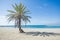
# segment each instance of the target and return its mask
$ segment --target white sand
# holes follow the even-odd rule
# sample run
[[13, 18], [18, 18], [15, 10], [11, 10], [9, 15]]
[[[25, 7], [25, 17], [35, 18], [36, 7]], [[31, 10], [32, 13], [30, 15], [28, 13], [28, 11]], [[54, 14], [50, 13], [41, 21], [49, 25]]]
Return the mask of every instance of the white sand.
[[[0, 27], [0, 40], [60, 40], [60, 35], [56, 35], [56, 34], [54, 34], [54, 33], [60, 33], [60, 29], [56, 28], [55, 29], [48, 29], [48, 28], [46, 28], [44, 29], [44, 28], [43, 29], [31, 29], [31, 28], [23, 28], [23, 29], [26, 33], [19, 33], [18, 28], [7, 28], [7, 27], [5, 28], [5, 27]], [[41, 34], [38, 34], [38, 35], [36, 33], [39, 33], [40, 32], [42, 33], [42, 32], [46, 32], [46, 33], [53, 33], [52, 35], [50, 34], [45, 35], [45, 37], [43, 36], [44, 34], [42, 36], [40, 36]], [[28, 32], [30, 32], [30, 34]], [[48, 37], [47, 35], [49, 35]], [[36, 35], [34, 36], [34, 35]], [[34, 32], [34, 33], [33, 32]], [[33, 33], [33, 34], [32, 34]]]

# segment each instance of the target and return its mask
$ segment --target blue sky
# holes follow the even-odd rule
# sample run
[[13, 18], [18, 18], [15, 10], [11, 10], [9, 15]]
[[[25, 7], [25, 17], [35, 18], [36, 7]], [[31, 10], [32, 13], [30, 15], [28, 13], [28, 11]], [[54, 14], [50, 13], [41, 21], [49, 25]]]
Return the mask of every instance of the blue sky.
[[32, 17], [31, 21], [32, 22], [27, 24], [34, 25], [60, 25], [60, 0], [0, 0], [0, 25], [11, 25], [15, 23], [13, 21], [8, 24], [8, 22], [6, 16], [6, 15], [10, 13], [6, 11], [10, 9], [14, 10], [13, 9], [12, 6], [10, 5], [15, 3], [19, 4], [21, 2], [29, 9], [31, 13], [30, 16]]

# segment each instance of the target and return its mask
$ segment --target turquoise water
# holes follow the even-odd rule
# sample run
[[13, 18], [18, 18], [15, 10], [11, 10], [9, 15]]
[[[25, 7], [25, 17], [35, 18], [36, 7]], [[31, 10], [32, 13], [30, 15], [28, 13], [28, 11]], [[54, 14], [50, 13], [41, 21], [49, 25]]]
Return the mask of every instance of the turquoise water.
[[[41, 25], [25, 25], [27, 26], [23, 25], [22, 24], [22, 28], [60, 28], [60, 26], [53, 26]], [[16, 27], [11, 25], [9, 26], [0, 26], [1, 27]]]
[[25, 25], [27, 26], [22, 26], [22, 28], [60, 28], [60, 26], [53, 26], [41, 25]]

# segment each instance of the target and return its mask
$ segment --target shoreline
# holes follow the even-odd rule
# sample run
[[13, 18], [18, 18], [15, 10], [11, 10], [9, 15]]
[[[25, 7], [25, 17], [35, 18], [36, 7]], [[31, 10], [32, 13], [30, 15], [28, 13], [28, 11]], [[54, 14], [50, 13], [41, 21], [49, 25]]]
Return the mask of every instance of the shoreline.
[[[21, 27], [24, 29], [60, 29], [60, 28], [27, 28], [23, 27], [25, 28]], [[0, 27], [1, 28], [19, 28], [17, 27]]]

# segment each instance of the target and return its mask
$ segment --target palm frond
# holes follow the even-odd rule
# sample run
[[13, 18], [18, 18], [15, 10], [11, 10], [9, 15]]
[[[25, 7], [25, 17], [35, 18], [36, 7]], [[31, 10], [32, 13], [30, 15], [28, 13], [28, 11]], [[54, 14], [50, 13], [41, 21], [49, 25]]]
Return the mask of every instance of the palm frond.
[[22, 20], [26, 22], [30, 22], [29, 18], [32, 18], [29, 16], [24, 16], [23, 15]]
[[10, 10], [6, 10], [11, 13], [15, 13], [17, 12]]
[[11, 14], [7, 15], [9, 22], [14, 19], [15, 19], [15, 14]]
[[22, 13], [26, 14], [30, 14], [30, 13], [29, 9], [27, 12], [27, 10]]
[[33, 17], [27, 16], [24, 17], [31, 18]]
[[12, 4], [12, 6], [17, 13], [19, 10], [18, 6], [15, 2], [15, 5]]
[[9, 22], [14, 19], [14, 16], [10, 16], [9, 18], [8, 16], [8, 20]]

